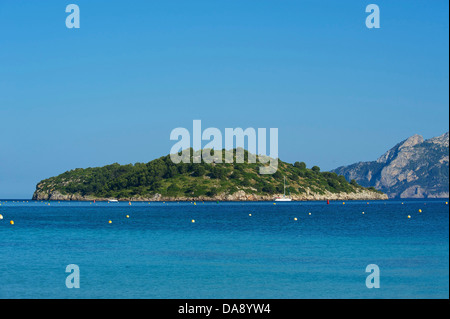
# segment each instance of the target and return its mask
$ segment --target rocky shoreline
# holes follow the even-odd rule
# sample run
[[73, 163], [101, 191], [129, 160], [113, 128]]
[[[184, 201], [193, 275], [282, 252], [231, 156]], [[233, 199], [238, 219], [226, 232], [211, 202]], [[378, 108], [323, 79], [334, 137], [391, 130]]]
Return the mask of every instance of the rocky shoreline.
[[[191, 197], [170, 197], [157, 194], [151, 197], [141, 197], [119, 198], [120, 201], [176, 201], [273, 201], [275, 197], [282, 196], [282, 194], [268, 195], [249, 194], [241, 190], [233, 194], [219, 194], [211, 197], [207, 196]], [[363, 189], [359, 191], [351, 193], [337, 193], [325, 192], [324, 194], [320, 194], [309, 192], [305, 194], [289, 196], [295, 201], [314, 201], [337, 200], [385, 200], [389, 197], [385, 194], [371, 191], [366, 189]], [[60, 192], [56, 191], [48, 193], [40, 191], [36, 191], [31, 199], [36, 200], [82, 201], [107, 201], [115, 198], [101, 198], [90, 196], [83, 196], [80, 194], [61, 194]]]

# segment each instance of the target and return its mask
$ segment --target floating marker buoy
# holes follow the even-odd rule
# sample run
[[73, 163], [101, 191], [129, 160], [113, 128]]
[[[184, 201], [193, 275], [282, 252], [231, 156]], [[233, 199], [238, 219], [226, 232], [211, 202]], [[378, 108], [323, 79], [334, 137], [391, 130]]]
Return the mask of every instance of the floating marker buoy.
[[194, 202], [194, 205], [196, 205], [196, 202]]
[[129, 202], [129, 205], [131, 205], [131, 202]]
[[409, 215], [406, 217], [411, 218], [411, 216]]
[[363, 211], [362, 214], [365, 214]]
[[113, 222], [110, 220], [107, 222], [110, 224]]
[[311, 215], [311, 213], [307, 213], [310, 215]]
[[276, 203], [273, 203], [273, 205], [276, 205]]
[[14, 225], [14, 221], [12, 219], [10, 222], [11, 225]]
[[345, 205], [345, 202], [343, 202], [343, 205]]
[[4, 219], [3, 218], [3, 215], [0, 214], [0, 220]]
[[296, 218], [295, 216], [294, 221], [297, 221], [297, 217]]
[[193, 219], [190, 221], [193, 223], [195, 223], [195, 220]]
[[448, 202], [445, 202], [446, 205], [448, 205]]
[[252, 214], [249, 214], [249, 216], [252, 216]]
[[129, 215], [126, 215], [126, 218], [129, 218]]
[[423, 212], [421, 211], [423, 210], [419, 209], [419, 213]]

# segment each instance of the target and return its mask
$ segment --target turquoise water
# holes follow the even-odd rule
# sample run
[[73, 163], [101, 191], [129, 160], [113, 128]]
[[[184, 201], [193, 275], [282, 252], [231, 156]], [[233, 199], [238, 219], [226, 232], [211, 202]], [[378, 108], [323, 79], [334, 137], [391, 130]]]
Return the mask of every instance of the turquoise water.
[[[322, 202], [260, 203], [225, 202], [169, 203], [127, 203], [51, 202], [1, 201], [0, 212], [4, 218], [0, 222], [0, 298], [270, 298], [449, 298], [449, 209], [444, 200], [411, 200], [402, 202], [389, 200], [365, 202], [332, 202], [329, 206]], [[65, 270], [68, 264], [77, 264], [80, 270], [80, 288], [68, 289], [65, 284], [68, 274]], [[380, 288], [368, 289], [365, 284], [368, 274], [365, 270], [368, 264], [377, 264], [380, 270]]]

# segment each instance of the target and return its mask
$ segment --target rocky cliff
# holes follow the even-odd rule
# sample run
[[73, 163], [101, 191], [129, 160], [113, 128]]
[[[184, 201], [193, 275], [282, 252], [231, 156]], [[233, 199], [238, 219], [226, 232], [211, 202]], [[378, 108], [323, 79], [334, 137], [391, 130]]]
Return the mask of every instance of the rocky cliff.
[[449, 134], [448, 132], [440, 136], [425, 140], [419, 135], [414, 135], [396, 145], [375, 161], [367, 162], [361, 162], [346, 166], [342, 166], [332, 171], [338, 174], [343, 175], [349, 181], [353, 179], [359, 184], [366, 187], [373, 187], [387, 194], [391, 198], [449, 198]]

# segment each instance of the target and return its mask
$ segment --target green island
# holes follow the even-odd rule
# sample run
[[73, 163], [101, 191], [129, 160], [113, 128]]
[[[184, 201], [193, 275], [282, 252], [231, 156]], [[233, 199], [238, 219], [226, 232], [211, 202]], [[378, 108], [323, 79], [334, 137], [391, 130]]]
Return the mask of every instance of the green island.
[[[273, 174], [259, 174], [259, 170], [262, 165], [260, 162], [248, 163], [249, 151], [237, 152], [233, 149], [233, 163], [205, 163], [202, 159], [201, 163], [193, 163], [192, 158], [199, 156], [201, 151], [194, 151], [190, 149], [190, 162], [176, 164], [172, 162], [170, 155], [164, 156], [146, 163], [141, 163], [122, 165], [116, 163], [102, 167], [88, 168], [77, 168], [39, 182], [33, 195], [33, 200], [107, 200], [111, 199], [136, 201], [207, 200], [272, 200], [276, 196], [282, 195], [286, 184], [286, 195], [295, 200], [352, 200], [387, 199], [386, 195], [372, 187], [366, 188], [359, 185], [353, 180], [348, 182], [344, 176], [329, 172], [321, 172], [318, 166], [307, 168], [304, 162], [287, 163], [278, 159], [278, 170]], [[238, 163], [238, 157], [242, 154], [244, 163]], [[225, 153], [223, 149], [222, 160]]]

